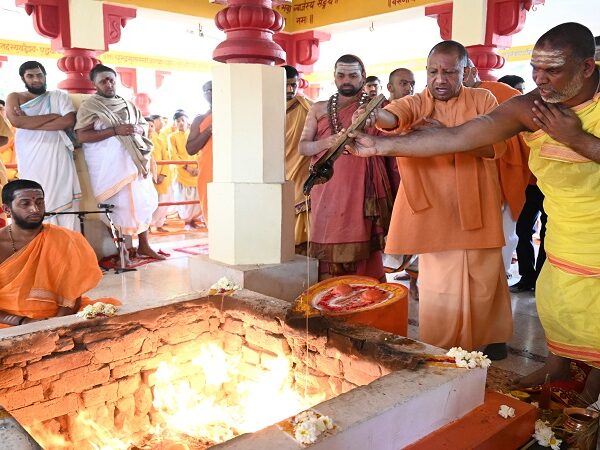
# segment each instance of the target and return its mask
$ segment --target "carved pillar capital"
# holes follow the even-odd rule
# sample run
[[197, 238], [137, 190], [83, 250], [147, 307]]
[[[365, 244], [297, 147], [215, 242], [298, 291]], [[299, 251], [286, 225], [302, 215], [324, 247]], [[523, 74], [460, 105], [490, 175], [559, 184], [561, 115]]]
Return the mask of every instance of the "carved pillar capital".
[[215, 22], [218, 28], [226, 33], [226, 39], [217, 46], [213, 53], [213, 59], [220, 62], [229, 63], [257, 63], [270, 65], [281, 64], [285, 61], [285, 52], [273, 39], [273, 33], [283, 30], [284, 20], [280, 13], [272, 8], [274, 2], [270, 0], [229, 0], [217, 2], [228, 4], [225, 8], [219, 11], [215, 17]]

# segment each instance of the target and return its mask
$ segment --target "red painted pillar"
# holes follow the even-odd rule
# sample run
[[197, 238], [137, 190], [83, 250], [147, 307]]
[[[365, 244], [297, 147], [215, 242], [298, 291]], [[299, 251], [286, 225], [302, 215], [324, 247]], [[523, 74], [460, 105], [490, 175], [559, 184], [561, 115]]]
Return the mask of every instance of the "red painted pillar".
[[218, 28], [226, 33], [226, 39], [215, 48], [212, 59], [225, 63], [256, 63], [270, 65], [283, 63], [286, 57], [285, 52], [273, 39], [273, 33], [283, 30], [284, 20], [280, 13], [272, 8], [274, 2], [270, 0], [218, 0], [217, 3], [226, 4], [225, 8], [219, 11], [215, 17], [215, 22]]
[[[486, 34], [484, 43], [480, 45], [474, 45], [466, 47], [471, 59], [478, 70], [482, 80], [495, 80], [494, 71], [503, 67], [505, 63], [505, 59], [497, 53], [497, 49], [506, 49], [512, 45], [512, 35], [520, 31], [524, 27], [527, 12], [534, 6], [544, 4], [545, 0], [487, 0]], [[425, 14], [430, 17], [436, 18], [440, 29], [440, 34], [443, 40], [452, 39], [452, 2], [447, 4], [425, 7]]]
[[4, 62], [8, 61], [8, 57], [0, 55], [0, 69], [2, 66], [3, 62]]
[[32, 16], [34, 28], [40, 35], [52, 39], [51, 43], [53, 50], [62, 52], [64, 56], [58, 60], [57, 64], [60, 70], [66, 73], [67, 79], [58, 83], [58, 87], [72, 93], [92, 93], [96, 91], [88, 77], [89, 72], [94, 65], [100, 62], [96, 56], [108, 50], [108, 46], [119, 41], [121, 36], [121, 30], [128, 20], [136, 17], [136, 9], [104, 4], [103, 5], [104, 49], [86, 49], [74, 47], [71, 41], [69, 8], [67, 0], [16, 0], [17, 6], [24, 6], [28, 15]]
[[313, 92], [309, 87], [309, 82], [302, 77], [305, 75], [313, 72], [313, 66], [320, 56], [320, 43], [330, 40], [331, 36], [329, 33], [314, 30], [295, 34], [283, 33], [275, 33], [274, 40], [286, 51], [286, 64], [293, 66], [299, 71], [301, 76], [299, 90], [309, 96], [315, 98], [318, 96], [318, 92]]

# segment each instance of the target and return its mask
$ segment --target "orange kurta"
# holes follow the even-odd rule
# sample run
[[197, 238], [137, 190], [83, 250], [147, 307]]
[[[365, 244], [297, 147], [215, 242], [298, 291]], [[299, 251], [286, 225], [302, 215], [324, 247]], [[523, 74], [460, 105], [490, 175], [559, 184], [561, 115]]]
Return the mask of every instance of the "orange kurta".
[[286, 107], [285, 155], [286, 179], [291, 180], [294, 184], [295, 195], [294, 196], [296, 218], [295, 225], [295, 244], [296, 246], [306, 243], [308, 239], [307, 222], [307, 215], [306, 211], [307, 205], [303, 191], [303, 186], [308, 176], [311, 158], [301, 155], [298, 150], [299, 143], [307, 115], [312, 103], [304, 97], [297, 96], [287, 102]]
[[[507, 151], [496, 161], [497, 165], [501, 190], [503, 201], [509, 205], [512, 217], [516, 222], [524, 205], [525, 201], [525, 191], [531, 177], [531, 173], [528, 167], [529, 149], [519, 134], [506, 141], [507, 145]], [[511, 98], [522, 94], [518, 91], [503, 83], [491, 81], [482, 81], [478, 87], [489, 90], [496, 98], [499, 104], [504, 102]]]
[[[202, 212], [204, 217], [204, 221], [208, 224], [208, 205], [207, 186], [213, 179], [213, 147], [212, 134], [203, 148], [197, 154], [199, 172], [197, 184], [198, 188], [198, 197], [202, 207]], [[203, 119], [199, 125], [199, 132], [203, 131], [212, 125], [212, 111]]]
[[42, 231], [26, 246], [0, 264], [0, 311], [36, 319], [53, 317], [57, 314], [59, 307], [74, 307], [78, 297], [96, 286], [102, 277], [102, 273], [98, 266], [95, 253], [82, 235], [62, 227], [45, 224]]
[[[444, 348], [459, 346], [471, 350], [486, 344], [506, 342], [512, 334], [512, 319], [509, 293], [502, 265], [501, 248], [504, 244], [501, 216], [501, 199], [496, 162], [492, 159], [479, 157], [468, 153], [456, 153], [426, 158], [406, 157], [397, 158], [402, 182], [394, 206], [386, 248], [388, 254], [420, 254], [419, 278], [420, 282], [419, 333], [422, 341]], [[437, 120], [447, 127], [456, 126], [494, 109], [498, 105], [492, 94], [484, 89], [461, 88], [459, 95], [447, 101], [435, 100], [428, 91], [394, 101], [385, 108], [398, 116], [399, 126], [393, 133], [408, 132], [425, 117]], [[506, 149], [506, 143], [494, 144], [495, 157], [499, 158]]]
[[[495, 161], [467, 154], [457, 153], [426, 158], [406, 157], [397, 158], [401, 179], [401, 185], [395, 201], [385, 253], [394, 254], [415, 254], [460, 249], [501, 248], [504, 244], [501, 216], [501, 198]], [[462, 88], [459, 96], [446, 101], [436, 101], [427, 90], [413, 96], [406, 96], [393, 102], [385, 108], [399, 118], [399, 125], [393, 134], [410, 131], [411, 126], [418, 124], [425, 117], [437, 120], [447, 127], [457, 126], [477, 116], [492, 111], [498, 104], [489, 91], [482, 89]], [[497, 156], [501, 156], [507, 147], [503, 142], [494, 146]]]

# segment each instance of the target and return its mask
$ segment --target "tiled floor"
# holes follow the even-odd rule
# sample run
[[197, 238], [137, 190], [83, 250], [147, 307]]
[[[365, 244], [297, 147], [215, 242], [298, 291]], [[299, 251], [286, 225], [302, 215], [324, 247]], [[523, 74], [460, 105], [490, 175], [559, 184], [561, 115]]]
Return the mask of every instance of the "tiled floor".
[[[152, 237], [151, 241], [154, 248], [170, 252], [171, 256], [168, 260], [139, 267], [136, 271], [120, 274], [108, 271], [99, 285], [87, 294], [93, 298], [109, 296], [121, 299], [124, 304], [124, 311], [154, 306], [175, 301], [179, 297], [185, 296], [193, 292], [191, 280], [192, 275], [189, 270], [189, 256], [172, 250], [174, 248], [199, 244], [207, 241], [206, 233], [197, 233], [183, 235]], [[539, 368], [547, 354], [543, 331], [536, 312], [534, 293], [512, 294], [514, 329], [513, 337], [509, 344], [509, 358], [493, 363], [498, 367], [524, 375]], [[410, 300], [409, 324], [409, 336], [418, 339], [418, 302]], [[513, 266], [514, 275], [509, 284], [513, 284], [518, 281], [517, 266]]]

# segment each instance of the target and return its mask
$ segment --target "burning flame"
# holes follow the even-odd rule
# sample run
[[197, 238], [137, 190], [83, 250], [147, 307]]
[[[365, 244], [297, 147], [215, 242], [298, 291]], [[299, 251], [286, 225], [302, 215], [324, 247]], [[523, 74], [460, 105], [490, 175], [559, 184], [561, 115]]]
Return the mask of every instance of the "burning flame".
[[[191, 363], [179, 364], [175, 358], [169, 362], [161, 362], [154, 375], [153, 397], [154, 423], [160, 423], [140, 433], [173, 442], [176, 446], [168, 448], [187, 449], [188, 445], [175, 443], [185, 441], [186, 436], [214, 443], [224, 442], [240, 434], [259, 430], [293, 415], [323, 400], [324, 396], [308, 398], [299, 394], [293, 387], [294, 378], [291, 372], [291, 363], [287, 358], [262, 356], [262, 365], [255, 366], [242, 361], [240, 355], [229, 355], [215, 342], [201, 344], [198, 355], [192, 359]], [[107, 429], [102, 427], [83, 410], [76, 419], [76, 426], [86, 430], [89, 448], [95, 450], [126, 450], [132, 448], [139, 432], [134, 436], [126, 430]], [[31, 429], [31, 433], [46, 450], [73, 449], [82, 450], [81, 446], [68, 441], [56, 432], [51, 432], [40, 425]]]

